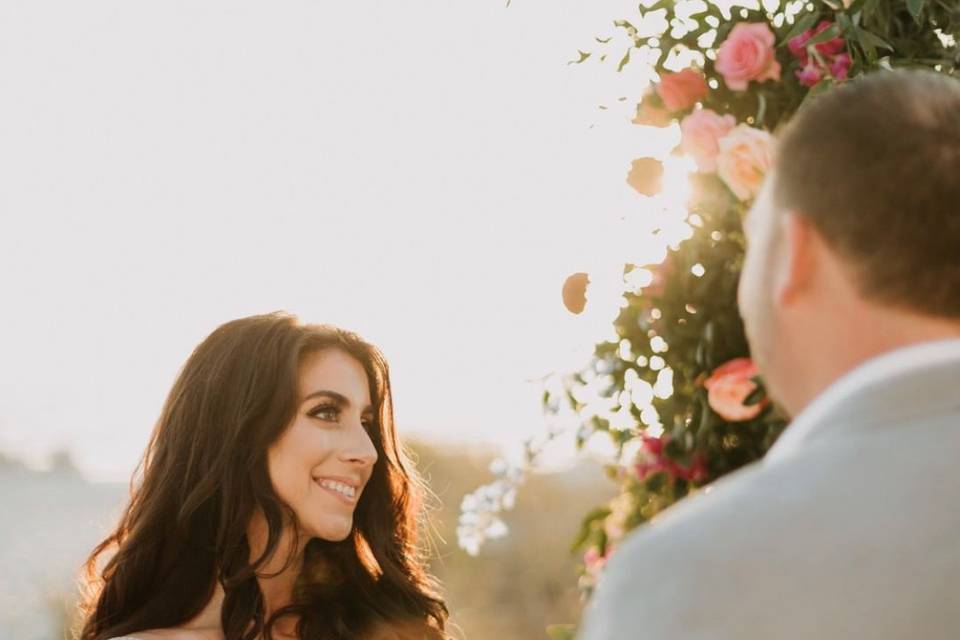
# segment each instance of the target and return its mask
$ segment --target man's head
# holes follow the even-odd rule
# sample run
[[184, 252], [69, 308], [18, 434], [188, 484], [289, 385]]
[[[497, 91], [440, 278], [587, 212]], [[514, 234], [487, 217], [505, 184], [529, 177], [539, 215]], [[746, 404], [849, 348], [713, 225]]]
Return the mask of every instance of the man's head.
[[745, 222], [748, 246], [738, 299], [754, 355], [776, 398], [794, 414], [835, 378], [874, 354], [924, 339], [960, 334], [960, 81], [929, 72], [887, 72], [861, 77], [827, 93], [800, 110], [778, 138], [773, 169]]

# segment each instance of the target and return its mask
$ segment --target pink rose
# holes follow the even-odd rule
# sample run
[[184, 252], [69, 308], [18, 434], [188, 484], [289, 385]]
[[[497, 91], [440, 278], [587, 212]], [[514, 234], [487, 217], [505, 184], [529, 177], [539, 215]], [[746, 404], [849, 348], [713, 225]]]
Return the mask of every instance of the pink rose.
[[758, 370], [750, 358], [737, 358], [716, 369], [710, 377], [704, 382], [704, 386], [708, 391], [708, 401], [710, 406], [716, 413], [729, 422], [739, 422], [751, 420], [758, 416], [764, 408], [766, 401], [756, 405], [746, 406], [744, 402], [750, 394], [757, 390], [757, 384], [751, 379], [758, 374]]
[[692, 156], [701, 172], [716, 172], [716, 158], [719, 152], [719, 139], [727, 135], [736, 125], [736, 119], [731, 115], [720, 115], [709, 109], [701, 109], [690, 114], [683, 119], [680, 124], [681, 136], [681, 147], [685, 154]]
[[775, 57], [775, 36], [766, 23], [737, 23], [717, 52], [716, 69], [724, 78], [727, 86], [733, 91], [745, 91], [750, 81], [780, 80], [781, 68]]
[[677, 73], [663, 73], [657, 91], [666, 109], [670, 111], [680, 111], [691, 107], [708, 94], [708, 86], [704, 77], [701, 73], [693, 69], [685, 69]]
[[719, 153], [717, 157], [717, 172], [720, 177], [740, 200], [750, 200], [758, 193], [766, 173], [772, 163], [772, 138], [767, 131], [740, 124], [724, 137], [719, 140]]

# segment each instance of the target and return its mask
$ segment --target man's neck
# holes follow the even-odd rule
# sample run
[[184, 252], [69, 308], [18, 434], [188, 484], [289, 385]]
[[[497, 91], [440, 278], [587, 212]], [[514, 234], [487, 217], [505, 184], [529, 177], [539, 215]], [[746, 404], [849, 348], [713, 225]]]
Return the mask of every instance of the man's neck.
[[821, 343], [807, 351], [821, 356], [809, 360], [806, 368], [797, 367], [796, 371], [804, 377], [797, 379], [793, 385], [793, 396], [786, 408], [791, 415], [797, 416], [832, 385], [845, 375], [868, 361], [881, 355], [918, 344], [939, 340], [960, 339], [960, 321], [919, 315], [908, 311], [883, 309], [877, 312], [864, 314], [859, 321], [845, 323], [846, 330], [838, 326], [820, 333]]

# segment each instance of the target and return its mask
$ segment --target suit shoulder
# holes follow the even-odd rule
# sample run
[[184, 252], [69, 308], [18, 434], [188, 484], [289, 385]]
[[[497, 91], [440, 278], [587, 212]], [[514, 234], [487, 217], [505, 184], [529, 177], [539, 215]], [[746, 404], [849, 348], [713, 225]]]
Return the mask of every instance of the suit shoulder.
[[[694, 495], [690, 496], [632, 532], [615, 548], [605, 568], [589, 608], [585, 623], [585, 640], [605, 640], [629, 636], [629, 629], [642, 628], [649, 639], [683, 638], [689, 640], [704, 638], [751, 637], [739, 623], [728, 600], [731, 585], [743, 576], [769, 570], [770, 557], [779, 548], [785, 519], [777, 516], [776, 495], [766, 491], [767, 486], [781, 484], [778, 474], [760, 465], [751, 465], [732, 474]], [[724, 619], [724, 630], [718, 625]]]

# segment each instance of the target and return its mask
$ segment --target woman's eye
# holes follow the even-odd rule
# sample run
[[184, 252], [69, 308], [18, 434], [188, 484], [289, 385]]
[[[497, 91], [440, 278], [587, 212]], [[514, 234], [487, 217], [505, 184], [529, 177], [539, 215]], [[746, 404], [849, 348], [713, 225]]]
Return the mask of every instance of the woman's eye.
[[331, 406], [322, 406], [316, 408], [308, 414], [312, 417], [315, 417], [325, 421], [336, 421], [339, 416], [339, 411], [337, 407]]

